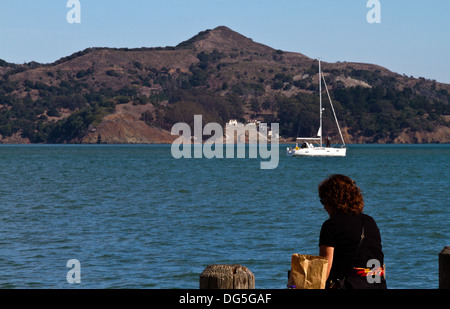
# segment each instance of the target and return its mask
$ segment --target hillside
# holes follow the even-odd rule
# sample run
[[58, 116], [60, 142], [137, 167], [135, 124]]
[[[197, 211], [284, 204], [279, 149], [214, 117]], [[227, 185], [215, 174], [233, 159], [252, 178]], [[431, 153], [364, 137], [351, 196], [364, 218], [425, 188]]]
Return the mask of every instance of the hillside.
[[[282, 136], [289, 137], [314, 135], [318, 126], [318, 62], [300, 53], [284, 52], [256, 42], [221, 25], [215, 29], [204, 31], [174, 47], [128, 49], [90, 48], [46, 65], [33, 62], [24, 65], [10, 64], [0, 59], [0, 141], [4, 143], [168, 143], [174, 139], [169, 132], [173, 124], [180, 121], [192, 123], [194, 114], [202, 114], [204, 123], [212, 121], [224, 124], [230, 119], [250, 120], [255, 118], [267, 122], [279, 122]], [[340, 123], [348, 143], [450, 143], [450, 85], [422, 78], [417, 79], [397, 74], [377, 65], [345, 62], [331, 63], [321, 62]], [[337, 141], [331, 113], [328, 108], [324, 115], [324, 133]]]

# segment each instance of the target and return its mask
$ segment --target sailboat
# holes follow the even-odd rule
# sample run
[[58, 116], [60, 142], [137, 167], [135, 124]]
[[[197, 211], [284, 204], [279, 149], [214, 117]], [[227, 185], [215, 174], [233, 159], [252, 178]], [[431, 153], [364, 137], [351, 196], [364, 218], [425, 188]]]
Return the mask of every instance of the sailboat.
[[[320, 113], [320, 124], [318, 132], [316, 137], [297, 137], [296, 142], [295, 148], [291, 147], [287, 147], [287, 156], [339, 156], [343, 157], [346, 156], [346, 150], [345, 142], [343, 138], [342, 134], [328, 90], [325, 79], [321, 70], [321, 63], [319, 59], [319, 79]], [[322, 107], [322, 79], [323, 81], [334, 116], [336, 123], [342, 142], [342, 147], [332, 147], [330, 144], [329, 138], [326, 138], [326, 146], [323, 145], [322, 128], [322, 114], [324, 109]]]

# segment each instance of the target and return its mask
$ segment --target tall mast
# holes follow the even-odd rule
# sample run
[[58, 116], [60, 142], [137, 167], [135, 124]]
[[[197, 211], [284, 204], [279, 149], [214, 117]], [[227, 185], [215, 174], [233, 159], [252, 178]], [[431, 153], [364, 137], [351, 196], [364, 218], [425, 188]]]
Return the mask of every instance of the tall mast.
[[320, 105], [320, 141], [320, 146], [321, 148], [323, 144], [322, 141], [323, 130], [322, 127], [322, 98], [321, 81], [321, 63], [319, 58], [319, 87]]

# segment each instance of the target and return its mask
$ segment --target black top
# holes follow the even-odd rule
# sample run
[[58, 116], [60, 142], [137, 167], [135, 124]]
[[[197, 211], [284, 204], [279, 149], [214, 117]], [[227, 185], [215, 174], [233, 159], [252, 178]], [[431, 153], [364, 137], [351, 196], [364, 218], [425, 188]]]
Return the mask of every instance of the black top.
[[[376, 223], [372, 217], [364, 214], [358, 215], [337, 215], [327, 220], [323, 223], [320, 235], [319, 246], [324, 245], [334, 247], [334, 252], [333, 263], [330, 274], [329, 279], [333, 280], [341, 278], [345, 276], [349, 268], [356, 267], [372, 268], [372, 265], [367, 266], [367, 262], [371, 259], [376, 259], [380, 262], [380, 266], [384, 264], [380, 233]], [[365, 228], [364, 233], [365, 237], [363, 241], [357, 256], [352, 266], [351, 264], [356, 252], [360, 241], [362, 229], [362, 215], [364, 219]]]

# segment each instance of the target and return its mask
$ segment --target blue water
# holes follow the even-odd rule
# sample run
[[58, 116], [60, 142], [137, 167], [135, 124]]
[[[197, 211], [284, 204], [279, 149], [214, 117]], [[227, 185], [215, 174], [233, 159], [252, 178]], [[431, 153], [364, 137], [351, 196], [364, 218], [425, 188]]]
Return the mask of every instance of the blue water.
[[[248, 267], [256, 276], [256, 288], [285, 289], [291, 253], [318, 254], [318, 240], [321, 224], [328, 218], [317, 197], [317, 184], [331, 173], [344, 173], [355, 179], [365, 198], [365, 212], [375, 218], [380, 228], [387, 267], [388, 288], [438, 288], [438, 255], [444, 246], [450, 245], [449, 164], [450, 145], [350, 145], [346, 158], [294, 158], [285, 156], [285, 145], [280, 145], [280, 161], [277, 169], [261, 170], [259, 159], [173, 159], [169, 145], [1, 145], [0, 150], [0, 288], [199, 288], [199, 274], [210, 264], [240, 264]], [[72, 269], [65, 265], [70, 258], [79, 260], [81, 267], [81, 283], [69, 284], [65, 276]]]

